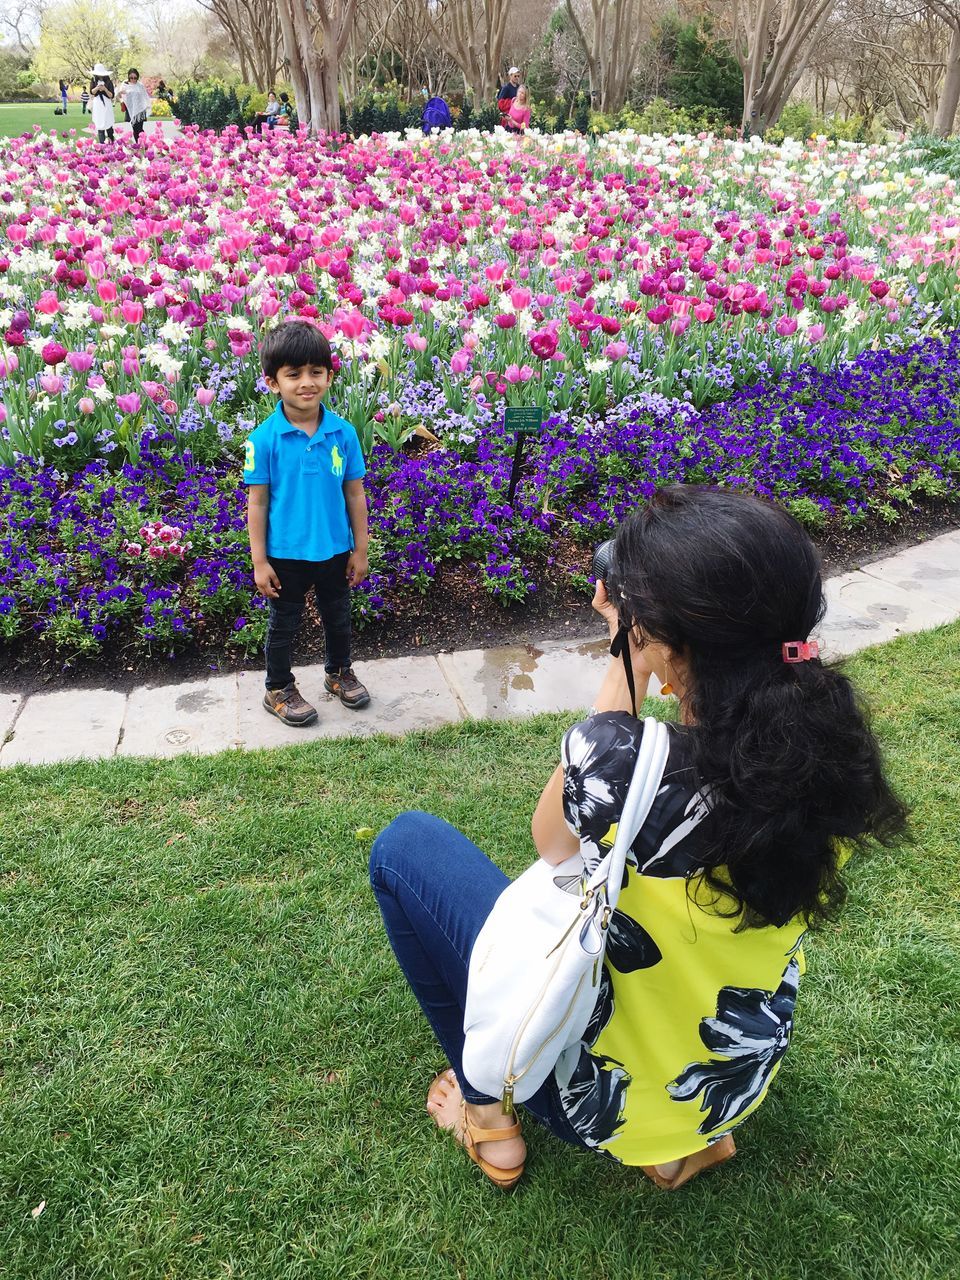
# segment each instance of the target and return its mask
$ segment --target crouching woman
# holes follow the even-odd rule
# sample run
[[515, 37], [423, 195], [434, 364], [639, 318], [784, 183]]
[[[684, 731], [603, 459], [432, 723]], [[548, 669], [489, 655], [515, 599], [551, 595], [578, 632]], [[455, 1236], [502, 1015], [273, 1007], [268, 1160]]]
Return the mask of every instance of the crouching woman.
[[[892, 843], [904, 828], [904, 810], [885, 780], [878, 748], [849, 679], [820, 661], [811, 635], [825, 611], [817, 551], [795, 519], [771, 504], [724, 490], [672, 485], [627, 519], [617, 533], [607, 582], [598, 584], [594, 604], [614, 635], [629, 637], [633, 682], [643, 691], [652, 675], [678, 699], [679, 719], [670, 726], [670, 756], [653, 808], [628, 853], [625, 882], [610, 924], [599, 998], [581, 1043], [564, 1052], [551, 1076], [524, 1107], [561, 1139], [643, 1169], [659, 1187], [673, 1190], [734, 1154], [733, 1130], [760, 1106], [788, 1048], [804, 961], [801, 943], [809, 926], [834, 915], [844, 901], [843, 862], [868, 836]], [[426, 1109], [498, 1186], [512, 1187], [523, 1173], [526, 1151], [518, 1120], [472, 1086], [462, 1068], [468, 965], [473, 942], [508, 878], [467, 838], [434, 816], [410, 812], [396, 819], [374, 843], [370, 874], [391, 947], [450, 1064], [430, 1085]], [[586, 719], [564, 735], [559, 766], [543, 790], [531, 824], [539, 857], [556, 865], [579, 853], [590, 873], [609, 849], [634, 769], [642, 727], [633, 714], [626, 666], [613, 659]]]

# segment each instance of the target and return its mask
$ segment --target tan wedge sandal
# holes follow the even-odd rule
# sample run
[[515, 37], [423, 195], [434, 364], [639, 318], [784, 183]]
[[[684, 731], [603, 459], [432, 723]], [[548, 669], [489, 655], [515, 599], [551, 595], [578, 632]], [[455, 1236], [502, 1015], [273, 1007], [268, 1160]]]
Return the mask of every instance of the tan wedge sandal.
[[643, 1171], [661, 1190], [674, 1191], [678, 1189], [698, 1174], [716, 1167], [730, 1159], [736, 1154], [736, 1146], [731, 1135], [726, 1136], [707, 1147], [684, 1158], [679, 1168], [672, 1178], [666, 1179], [657, 1172], [656, 1166], [642, 1166]]
[[[519, 1121], [508, 1127], [489, 1130], [472, 1125], [466, 1116], [466, 1102], [461, 1097], [459, 1126], [440, 1126], [450, 1133], [471, 1159], [492, 1182], [503, 1190], [510, 1190], [515, 1186], [524, 1172], [525, 1164], [511, 1169], [500, 1169], [481, 1158], [475, 1148], [478, 1143], [503, 1141], [521, 1136]], [[438, 1085], [444, 1082], [448, 1083], [451, 1070], [449, 1066], [434, 1077], [428, 1090], [427, 1099], [428, 1111]]]
[[494, 1129], [480, 1128], [471, 1124], [466, 1113], [466, 1101], [461, 1103], [461, 1115], [462, 1127], [458, 1139], [469, 1157], [481, 1170], [490, 1181], [503, 1190], [509, 1190], [516, 1186], [525, 1170], [525, 1163], [510, 1169], [502, 1169], [492, 1165], [478, 1154], [476, 1148], [479, 1143], [492, 1143], [521, 1137], [520, 1121], [515, 1120], [511, 1126]]

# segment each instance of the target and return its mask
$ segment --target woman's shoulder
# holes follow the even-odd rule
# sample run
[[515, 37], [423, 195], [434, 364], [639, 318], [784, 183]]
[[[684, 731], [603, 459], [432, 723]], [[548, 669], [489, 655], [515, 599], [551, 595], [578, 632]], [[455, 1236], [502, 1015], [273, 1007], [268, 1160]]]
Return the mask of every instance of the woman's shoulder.
[[[644, 723], [626, 712], [600, 712], [571, 727], [562, 743], [564, 813], [569, 824], [598, 857], [620, 815], [633, 776]], [[683, 726], [669, 723], [670, 751], [663, 778], [648, 819], [634, 842], [629, 862], [644, 874], [660, 877], [687, 876], [699, 868], [694, 831], [707, 812], [695, 785], [690, 763], [689, 731]]]

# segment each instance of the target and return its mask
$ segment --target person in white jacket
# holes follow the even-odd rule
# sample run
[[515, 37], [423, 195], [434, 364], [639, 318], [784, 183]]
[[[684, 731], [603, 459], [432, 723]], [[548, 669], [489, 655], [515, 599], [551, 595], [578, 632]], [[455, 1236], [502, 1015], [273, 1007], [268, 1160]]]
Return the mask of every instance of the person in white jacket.
[[132, 126], [133, 140], [137, 142], [144, 129], [152, 105], [149, 94], [140, 80], [139, 71], [132, 67], [128, 72], [128, 81], [120, 86], [119, 94], [125, 105], [128, 118]]
[[90, 86], [90, 111], [99, 142], [114, 141], [114, 129], [115, 121], [113, 103], [115, 93], [114, 86], [109, 69], [103, 63], [97, 62], [92, 70]]

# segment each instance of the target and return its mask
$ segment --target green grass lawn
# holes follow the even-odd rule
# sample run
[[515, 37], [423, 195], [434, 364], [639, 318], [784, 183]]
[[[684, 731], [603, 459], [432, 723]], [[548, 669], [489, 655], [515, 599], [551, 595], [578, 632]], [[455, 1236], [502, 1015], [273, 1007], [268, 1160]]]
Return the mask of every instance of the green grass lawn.
[[65, 131], [71, 128], [80, 129], [90, 126], [90, 115], [81, 115], [80, 102], [69, 101], [67, 117], [55, 116], [54, 109], [59, 103], [51, 102], [0, 104], [0, 137], [15, 137], [32, 130], [36, 124], [40, 124], [45, 130]]
[[271, 752], [21, 770], [0, 774], [0, 1265], [4, 1280], [212, 1280], [216, 1277], [421, 1280], [848, 1280], [946, 1280], [960, 1271], [960, 624], [865, 653], [850, 665], [872, 700], [895, 779], [914, 807], [914, 842], [900, 853], [875, 852], [851, 866], [851, 898], [843, 919], [810, 940], [794, 1045], [763, 1109], [738, 1132], [738, 1160], [669, 1197], [637, 1173], [568, 1149], [528, 1124], [529, 1173], [514, 1196], [498, 1194], [430, 1124], [422, 1102], [439, 1054], [391, 958], [366, 879], [364, 826], [377, 829], [405, 807], [427, 807], [458, 824], [513, 872], [531, 859], [530, 809], [556, 758], [562, 716], [504, 725], [470, 724], [394, 741], [319, 742]]

